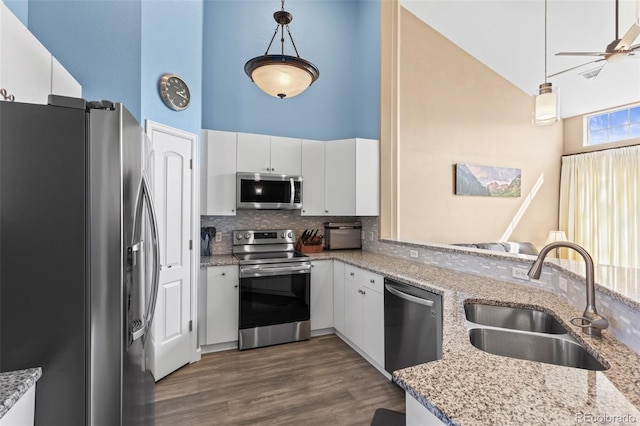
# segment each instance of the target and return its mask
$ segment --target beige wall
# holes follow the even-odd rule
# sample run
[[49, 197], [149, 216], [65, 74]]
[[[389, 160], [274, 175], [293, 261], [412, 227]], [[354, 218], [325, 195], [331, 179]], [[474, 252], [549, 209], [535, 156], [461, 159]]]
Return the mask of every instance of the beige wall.
[[[549, 230], [557, 229], [560, 159], [562, 152], [562, 122], [537, 128], [531, 124], [532, 98], [456, 46], [392, 0], [383, 5], [383, 39], [393, 32], [384, 16], [394, 9], [387, 4], [394, 3], [400, 19], [397, 42], [399, 59], [397, 121], [396, 134], [382, 129], [393, 127], [384, 120], [393, 120], [395, 114], [382, 115], [381, 130], [382, 161], [395, 164], [383, 166], [383, 170], [397, 170], [394, 177], [391, 172], [382, 173], [382, 188], [387, 184], [387, 194], [383, 189], [380, 227], [382, 237], [408, 241], [451, 243], [497, 241], [510, 229], [523, 205], [529, 204], [507, 240], [530, 241], [539, 247], [543, 245]], [[522, 169], [522, 196], [518, 198], [455, 196], [455, 163], [467, 163]], [[392, 93], [393, 78], [386, 73], [382, 66], [382, 94]], [[382, 43], [382, 61], [390, 60], [393, 42]], [[397, 214], [397, 229], [388, 228], [391, 222], [384, 216], [395, 207]], [[388, 181], [397, 177], [397, 205], [393, 207], [393, 185]], [[397, 143], [397, 160], [390, 154], [384, 154]], [[544, 180], [536, 194], [531, 193], [539, 179]]]

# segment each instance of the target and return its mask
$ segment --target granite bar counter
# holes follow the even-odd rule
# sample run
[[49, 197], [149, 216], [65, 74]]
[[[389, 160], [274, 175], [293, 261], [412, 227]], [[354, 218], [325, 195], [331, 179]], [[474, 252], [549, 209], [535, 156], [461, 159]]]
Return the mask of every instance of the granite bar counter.
[[[431, 290], [443, 295], [443, 358], [439, 360], [394, 372], [393, 380], [446, 424], [553, 424], [562, 425], [584, 423], [588, 419], [618, 416], [640, 421], [640, 356], [618, 341], [605, 331], [601, 338], [585, 336], [578, 327], [571, 325], [567, 319], [581, 314], [563, 298], [550, 292], [533, 288], [377, 254], [363, 253], [335, 253], [330, 257], [411, 285]], [[468, 337], [463, 304], [467, 301], [522, 307], [532, 307], [548, 313], [558, 319], [589, 352], [611, 368], [602, 372], [591, 371], [492, 355], [472, 346]]]
[[0, 420], [10, 410], [31, 387], [35, 385], [37, 381], [42, 375], [42, 371], [40, 367], [0, 373]]

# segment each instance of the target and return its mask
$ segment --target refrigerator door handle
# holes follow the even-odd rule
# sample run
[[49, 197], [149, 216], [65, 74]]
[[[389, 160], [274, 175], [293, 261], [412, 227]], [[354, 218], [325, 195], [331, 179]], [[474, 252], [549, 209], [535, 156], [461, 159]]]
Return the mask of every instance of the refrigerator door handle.
[[133, 242], [132, 247], [139, 247], [141, 242], [140, 237], [142, 222], [142, 212], [144, 209], [144, 203], [146, 202], [151, 231], [152, 251], [153, 265], [149, 298], [147, 302], [146, 310], [141, 321], [134, 321], [134, 326], [131, 331], [133, 340], [143, 337], [150, 329], [155, 310], [159, 284], [160, 262], [160, 253], [159, 238], [157, 220], [153, 199], [146, 174], [143, 172], [135, 210], [135, 216], [133, 234]]

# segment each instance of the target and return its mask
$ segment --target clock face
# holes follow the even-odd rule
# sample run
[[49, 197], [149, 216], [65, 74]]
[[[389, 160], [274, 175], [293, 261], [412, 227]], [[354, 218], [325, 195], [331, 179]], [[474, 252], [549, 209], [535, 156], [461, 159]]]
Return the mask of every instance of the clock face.
[[160, 78], [160, 90], [162, 98], [166, 105], [170, 108], [177, 111], [181, 111], [187, 108], [190, 102], [190, 94], [188, 86], [182, 79], [174, 74], [166, 74]]

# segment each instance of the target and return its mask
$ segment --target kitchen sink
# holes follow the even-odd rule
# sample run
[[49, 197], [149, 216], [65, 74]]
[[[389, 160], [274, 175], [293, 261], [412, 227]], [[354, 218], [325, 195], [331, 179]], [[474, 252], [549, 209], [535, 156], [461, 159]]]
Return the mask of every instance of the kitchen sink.
[[534, 309], [489, 305], [477, 303], [464, 303], [469, 338], [472, 345], [481, 350], [496, 355], [590, 370], [602, 371], [610, 368], [601, 363], [573, 338], [566, 328], [557, 320], [553, 316], [541, 311]]
[[473, 328], [468, 331], [471, 344], [479, 349], [492, 354], [527, 360], [590, 370], [602, 371], [608, 369], [567, 334], [567, 338], [545, 334], [539, 334], [516, 332], [504, 329], [484, 328]]
[[532, 309], [509, 307], [470, 303], [466, 303], [464, 307], [467, 320], [473, 323], [487, 326], [549, 334], [564, 334], [568, 333], [567, 329], [552, 316], [544, 312]]

